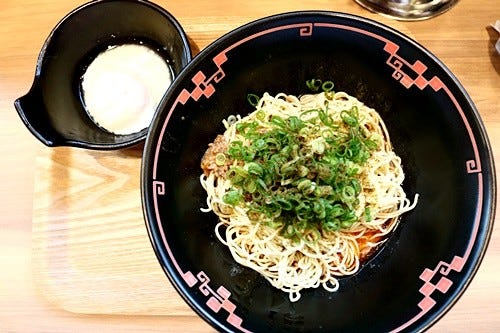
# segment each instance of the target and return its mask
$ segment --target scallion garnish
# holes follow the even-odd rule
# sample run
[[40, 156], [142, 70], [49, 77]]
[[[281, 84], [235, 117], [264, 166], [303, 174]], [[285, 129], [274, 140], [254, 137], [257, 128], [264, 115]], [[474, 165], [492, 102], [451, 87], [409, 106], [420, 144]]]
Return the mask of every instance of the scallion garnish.
[[[287, 118], [275, 116], [267, 116], [263, 110], [258, 110], [256, 120], [237, 123], [236, 129], [237, 134], [243, 137], [242, 141], [234, 141], [229, 144], [226, 155], [220, 156], [220, 160], [225, 162], [226, 156], [235, 162], [229, 169], [226, 176], [231, 182], [232, 188], [222, 197], [225, 203], [232, 206], [243, 205], [248, 208], [251, 217], [260, 220], [263, 216], [270, 226], [279, 228], [284, 236], [296, 240], [301, 239], [304, 234], [320, 235], [322, 231], [329, 232], [349, 228], [360, 218], [356, 215], [361, 187], [358, 179], [360, 171], [377, 145], [375, 141], [367, 137], [361, 127], [357, 108], [353, 107], [340, 113], [339, 117], [335, 118], [329, 113], [327, 104], [324, 109], [313, 109], [302, 112], [299, 116], [291, 116]], [[309, 80], [307, 84], [310, 89], [322, 89], [327, 92], [332, 92], [333, 85], [332, 81]], [[370, 210], [365, 208], [362, 218], [368, 221], [372, 219]], [[258, 97], [249, 93], [248, 101], [253, 105], [258, 103]], [[313, 140], [305, 139], [312, 133], [316, 133]], [[261, 125], [265, 125], [265, 132]]]

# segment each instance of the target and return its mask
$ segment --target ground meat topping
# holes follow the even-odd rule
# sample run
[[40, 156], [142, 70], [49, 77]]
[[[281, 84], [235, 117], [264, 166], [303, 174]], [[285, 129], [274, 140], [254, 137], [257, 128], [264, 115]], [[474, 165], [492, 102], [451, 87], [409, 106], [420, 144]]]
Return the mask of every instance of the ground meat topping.
[[224, 164], [220, 165], [217, 164], [216, 159], [218, 154], [226, 154], [227, 149], [227, 143], [225, 138], [223, 135], [219, 135], [215, 138], [214, 142], [209, 144], [207, 149], [201, 161], [201, 167], [207, 177], [211, 172], [217, 177], [224, 177], [228, 169], [230, 164], [229, 157], [226, 155], [226, 160]]

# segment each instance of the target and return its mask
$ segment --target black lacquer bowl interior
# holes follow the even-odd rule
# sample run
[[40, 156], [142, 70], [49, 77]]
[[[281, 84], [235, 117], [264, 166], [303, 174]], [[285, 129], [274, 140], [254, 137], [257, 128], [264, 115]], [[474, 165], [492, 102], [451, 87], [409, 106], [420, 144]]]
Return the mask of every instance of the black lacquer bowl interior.
[[[475, 273], [484, 255], [492, 228], [495, 205], [496, 187], [492, 155], [486, 133], [474, 104], [455, 76], [432, 54], [416, 42], [392, 29], [370, 20], [345, 14], [328, 12], [296, 12], [278, 15], [250, 23], [222, 37], [205, 49], [187, 66], [164, 99], [148, 134], [143, 159], [141, 186], [146, 224], [159, 261], [173, 285], [195, 311], [218, 330], [253, 332], [359, 332], [418, 331], [430, 327], [452, 306], [464, 291]], [[200, 184], [200, 161], [209, 143], [224, 129], [221, 120], [234, 113], [245, 115], [252, 110], [246, 99], [248, 93], [256, 94], [285, 92], [298, 95], [306, 92], [305, 81], [312, 78], [329, 79], [335, 82], [335, 90], [348, 92], [379, 112], [387, 125], [396, 152], [402, 159], [406, 176], [404, 187], [408, 196], [421, 195], [417, 207], [402, 217], [400, 225], [380, 250], [353, 276], [341, 278], [339, 291], [331, 294], [319, 289], [306, 290], [298, 302], [291, 303], [286, 294], [274, 288], [259, 274], [236, 263], [227, 248], [216, 239], [214, 229], [217, 219], [215, 215], [200, 212], [200, 208], [206, 206], [206, 195]]]

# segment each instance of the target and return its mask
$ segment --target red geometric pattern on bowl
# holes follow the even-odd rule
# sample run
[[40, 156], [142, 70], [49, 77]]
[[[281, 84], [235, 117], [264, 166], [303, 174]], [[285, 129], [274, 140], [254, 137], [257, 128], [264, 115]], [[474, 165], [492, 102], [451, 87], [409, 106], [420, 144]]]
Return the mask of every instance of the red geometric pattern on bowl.
[[444, 275], [448, 275], [452, 270], [457, 272], [461, 271], [465, 263], [465, 259], [456, 255], [450, 264], [441, 261], [434, 270], [426, 268], [419, 277], [419, 278], [425, 282], [423, 286], [418, 291], [423, 294], [424, 298], [418, 305], [422, 310], [426, 312], [430, 310], [436, 303], [431, 296], [434, 291], [437, 290], [444, 294], [448, 291], [452, 284], [454, 283], [443, 275], [435, 285], [430, 281], [437, 275], [435, 274], [440, 273]]

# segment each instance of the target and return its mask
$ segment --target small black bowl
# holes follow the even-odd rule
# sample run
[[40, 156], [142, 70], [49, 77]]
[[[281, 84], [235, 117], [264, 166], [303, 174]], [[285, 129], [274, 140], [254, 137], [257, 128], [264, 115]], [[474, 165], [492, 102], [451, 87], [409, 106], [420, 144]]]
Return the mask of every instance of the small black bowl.
[[[279, 15], [253, 22], [227, 34], [203, 50], [183, 71], [165, 97], [150, 128], [143, 155], [141, 186], [146, 225], [159, 261], [169, 279], [190, 306], [203, 318], [219, 331], [268, 332], [412, 332], [426, 330], [449, 310], [468, 286], [484, 256], [493, 225], [496, 200], [496, 178], [491, 148], [479, 114], [464, 88], [445, 65], [418, 43], [397, 31], [374, 21], [347, 14], [328, 12], [299, 12]], [[208, 144], [225, 129], [221, 122], [232, 114], [245, 115], [253, 110], [246, 100], [247, 94], [308, 93], [305, 82], [313, 78], [334, 81], [336, 91], [345, 91], [377, 110], [386, 123], [395, 151], [401, 158], [406, 177], [403, 186], [409, 198], [420, 195], [417, 207], [402, 216], [399, 226], [375, 255], [354, 275], [341, 278], [339, 291], [327, 293], [322, 288], [305, 290], [297, 302], [291, 303], [287, 294], [273, 287], [258, 273], [235, 262], [228, 248], [219, 242], [214, 233], [217, 216], [199, 211], [206, 206], [206, 193], [200, 183], [200, 162]]]
[[187, 37], [181, 26], [171, 14], [159, 6], [144, 0], [99, 0], [87, 3], [73, 10], [58, 23], [46, 40], [39, 55], [33, 84], [29, 92], [15, 101], [15, 108], [24, 123], [34, 136], [47, 146], [70, 146], [95, 149], [116, 149], [133, 145], [145, 139], [147, 132], [147, 128], [139, 132], [126, 135], [116, 135], [101, 128], [92, 121], [85, 109], [82, 101], [80, 83], [84, 70], [98, 53], [104, 51], [108, 46], [126, 43], [140, 43], [149, 46], [163, 56], [172, 69], [174, 78], [178, 75], [191, 59], [191, 51]]

